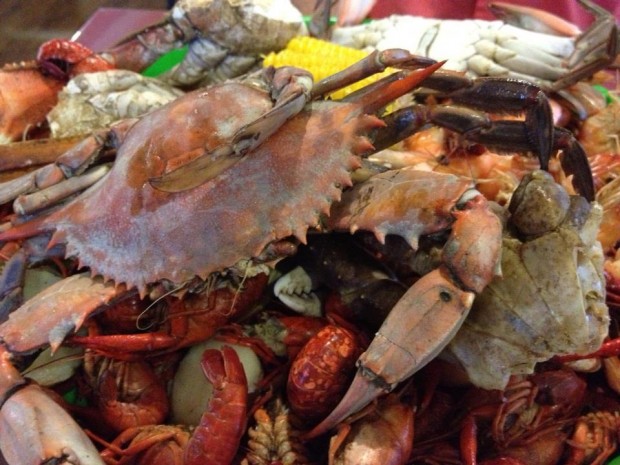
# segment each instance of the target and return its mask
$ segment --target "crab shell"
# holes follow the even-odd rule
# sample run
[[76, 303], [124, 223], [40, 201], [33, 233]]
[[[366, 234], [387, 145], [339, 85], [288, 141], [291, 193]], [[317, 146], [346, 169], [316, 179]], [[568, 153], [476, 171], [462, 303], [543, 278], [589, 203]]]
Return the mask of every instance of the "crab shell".
[[140, 31], [131, 39], [110, 50], [104, 55], [118, 66], [137, 71], [143, 69], [164, 53], [184, 45], [190, 46], [184, 60], [159, 78], [178, 86], [193, 86], [200, 82], [206, 83], [221, 82], [246, 73], [258, 64], [261, 56], [273, 51], [283, 49], [293, 37], [307, 34], [302, 14], [287, 0], [180, 0], [174, 6], [167, 20], [160, 25]]
[[179, 157], [190, 159], [222, 144], [241, 127], [271, 108], [272, 103], [267, 93], [238, 83], [228, 83], [188, 94], [155, 111], [135, 124], [119, 149], [115, 163], [108, 176], [66, 206], [43, 219], [36, 232], [54, 230], [51, 244], [65, 243], [68, 256], [78, 257], [81, 266], [89, 266], [93, 273], [145, 292], [147, 284], [163, 280], [179, 283], [233, 266], [238, 260], [256, 257], [270, 242], [293, 235], [303, 241], [308, 227], [317, 225], [320, 213], [328, 213], [331, 203], [340, 199], [342, 186], [351, 185], [350, 172], [361, 164], [356, 152], [371, 148], [367, 140], [358, 136], [383, 123], [375, 117], [364, 115], [356, 103], [315, 102], [288, 122], [262, 145], [233, 166], [198, 188], [171, 194], [154, 189], [148, 179], [164, 174], [169, 162], [178, 164]]
[[175, 21], [183, 26], [188, 22], [188, 30], [198, 30], [203, 32], [208, 39], [228, 49], [231, 53], [240, 54], [255, 54], [266, 53], [284, 48], [290, 39], [297, 35], [306, 35], [306, 30], [302, 15], [289, 1], [281, 0], [179, 0], [175, 5], [171, 13]]
[[128, 70], [117, 69], [81, 74], [71, 79], [58, 94], [58, 102], [47, 115], [50, 130], [55, 138], [69, 137], [89, 134], [95, 130], [104, 128], [121, 119], [139, 117], [181, 96], [183, 92], [157, 79], [149, 78]]
[[[53, 78], [43, 75], [34, 62], [20, 66], [6, 66], [0, 70], [0, 144], [5, 144], [22, 138], [38, 123], [44, 121], [46, 115], [56, 103], [58, 91], [62, 88], [63, 83]], [[25, 84], [29, 92], [23, 92]]]
[[[511, 374], [531, 374], [536, 364], [557, 355], [588, 354], [599, 348], [608, 333], [609, 313], [605, 301], [605, 285], [602, 247], [595, 237], [602, 214], [601, 206], [577, 196], [570, 197], [562, 188], [554, 184], [550, 174], [540, 171], [527, 175], [534, 180], [527, 189], [518, 188], [534, 200], [520, 203], [519, 210], [513, 210], [510, 231], [516, 223], [528, 222], [528, 228], [535, 229], [530, 236], [520, 237], [504, 234], [501, 261], [502, 276], [493, 280], [476, 299], [468, 318], [448, 347], [448, 355], [456, 358], [466, 370], [472, 383], [486, 389], [504, 389]], [[534, 197], [537, 191], [544, 192], [544, 196]], [[513, 204], [518, 195], [518, 189], [513, 196]], [[543, 186], [554, 187], [555, 192]]]

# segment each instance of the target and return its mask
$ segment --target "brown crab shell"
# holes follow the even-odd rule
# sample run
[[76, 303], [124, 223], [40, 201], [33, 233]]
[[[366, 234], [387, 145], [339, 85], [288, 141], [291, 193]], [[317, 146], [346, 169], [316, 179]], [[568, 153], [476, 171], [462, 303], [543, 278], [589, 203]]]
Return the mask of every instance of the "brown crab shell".
[[370, 149], [368, 141], [359, 135], [382, 123], [375, 117], [364, 115], [356, 104], [318, 101], [289, 121], [265, 143], [216, 177], [196, 188], [176, 193], [159, 191], [150, 186], [149, 179], [164, 174], [168, 163], [178, 164], [179, 156], [189, 159], [219, 145], [242, 125], [252, 121], [271, 107], [271, 99], [264, 92], [239, 84], [228, 83], [188, 94], [155, 111], [135, 124], [120, 148], [114, 165], [108, 176], [72, 202], [45, 219], [38, 230], [55, 230], [51, 243], [65, 243], [67, 255], [77, 257], [81, 266], [88, 266], [93, 273], [145, 292], [147, 284], [164, 279], [179, 283], [230, 267], [242, 259], [255, 257], [272, 241], [293, 235], [304, 241], [307, 227], [317, 225], [320, 213], [328, 213], [331, 203], [339, 199], [342, 187], [351, 184], [350, 171], [360, 165], [357, 151]]

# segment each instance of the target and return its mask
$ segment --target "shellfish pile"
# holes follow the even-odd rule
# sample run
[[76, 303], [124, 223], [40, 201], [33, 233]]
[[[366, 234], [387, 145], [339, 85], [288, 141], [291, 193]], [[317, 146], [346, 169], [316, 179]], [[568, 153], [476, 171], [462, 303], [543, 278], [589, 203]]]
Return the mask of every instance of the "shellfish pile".
[[[21, 69], [53, 91], [44, 110], [20, 112], [32, 102], [19, 101], [2, 117], [25, 116], [39, 131], [22, 130], [27, 139], [0, 146], [0, 259], [0, 450], [6, 463], [136, 464], [159, 463], [213, 464], [322, 463], [451, 464], [602, 464], [615, 453], [620, 429], [620, 342], [617, 331], [619, 293], [616, 154], [600, 143], [618, 106], [612, 89], [604, 106], [586, 109], [570, 97], [567, 86], [588, 86], [614, 76], [607, 68], [617, 51], [607, 48], [607, 59], [579, 47], [584, 36], [612, 46], [618, 29], [605, 13], [593, 7], [598, 25], [572, 39], [574, 57], [593, 56], [594, 67], [569, 66], [552, 85], [498, 77], [476, 79], [443, 68], [442, 57], [420, 57], [400, 47], [374, 51], [342, 72], [314, 82], [310, 71], [290, 66], [260, 68], [261, 55], [285, 48], [291, 37], [308, 33], [299, 13], [273, 19], [268, 14], [280, 2], [182, 0], [164, 21], [97, 55], [64, 40], [44, 45], [37, 61]], [[146, 78], [136, 73], [158, 56], [189, 42], [188, 58], [162, 78]], [[278, 25], [278, 34], [265, 45], [246, 24]], [[382, 78], [336, 99], [332, 92], [387, 70]], [[551, 100], [570, 113], [566, 119], [553, 119]]]

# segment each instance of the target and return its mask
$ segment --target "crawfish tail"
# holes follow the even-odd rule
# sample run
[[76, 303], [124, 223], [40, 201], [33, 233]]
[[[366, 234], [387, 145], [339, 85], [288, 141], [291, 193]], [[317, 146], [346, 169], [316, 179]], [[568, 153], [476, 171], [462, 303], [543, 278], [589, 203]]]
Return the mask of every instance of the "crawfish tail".
[[214, 395], [201, 419], [200, 423], [194, 432], [187, 446], [185, 454], [185, 463], [189, 465], [228, 465], [234, 458], [241, 438], [245, 431], [247, 412], [247, 383], [244, 369], [235, 350], [228, 346], [223, 346], [221, 350], [209, 349], [204, 352], [202, 360], [203, 371], [208, 380], [213, 384]]

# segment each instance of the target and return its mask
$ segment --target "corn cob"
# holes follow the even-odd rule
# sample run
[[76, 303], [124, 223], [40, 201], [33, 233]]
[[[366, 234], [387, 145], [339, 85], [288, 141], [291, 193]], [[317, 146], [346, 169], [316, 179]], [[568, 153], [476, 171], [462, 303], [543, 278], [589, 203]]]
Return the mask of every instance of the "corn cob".
[[[263, 58], [263, 66], [294, 66], [305, 69], [313, 74], [315, 82], [342, 70], [368, 55], [365, 51], [339, 45], [315, 38], [304, 36], [294, 37], [288, 44], [286, 48], [278, 52], [272, 52]], [[394, 71], [388, 69], [382, 73], [367, 78], [335, 92], [330, 96], [335, 99], [339, 99], [377, 80]]]

